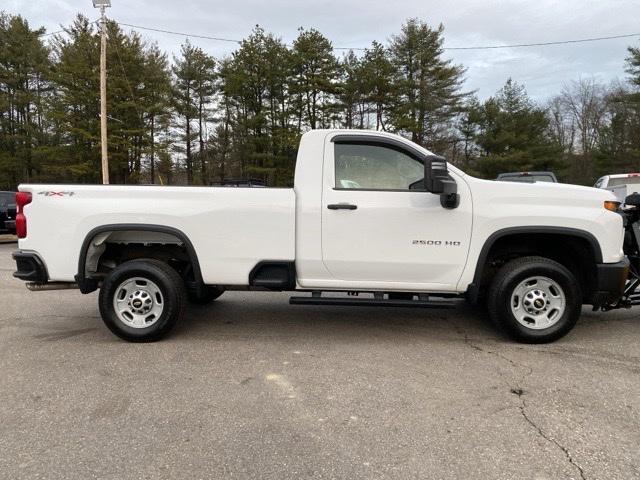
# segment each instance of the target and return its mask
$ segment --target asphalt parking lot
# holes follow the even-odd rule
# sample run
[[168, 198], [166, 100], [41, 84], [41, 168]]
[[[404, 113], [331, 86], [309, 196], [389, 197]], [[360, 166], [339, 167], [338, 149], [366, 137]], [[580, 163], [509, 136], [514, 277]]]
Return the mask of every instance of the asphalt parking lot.
[[131, 479], [161, 478], [350, 479], [476, 478], [483, 479], [640, 479], [640, 310], [593, 314], [587, 310], [572, 334], [552, 345], [530, 346], [515, 344], [499, 336], [470, 307], [443, 311], [289, 306], [287, 294], [227, 292], [211, 306], [191, 308], [187, 319], [168, 340], [153, 344], [130, 344], [117, 339], [104, 327], [98, 313], [96, 293], [84, 296], [75, 291], [28, 292], [22, 283], [12, 278], [14, 243], [0, 246], [0, 478]]

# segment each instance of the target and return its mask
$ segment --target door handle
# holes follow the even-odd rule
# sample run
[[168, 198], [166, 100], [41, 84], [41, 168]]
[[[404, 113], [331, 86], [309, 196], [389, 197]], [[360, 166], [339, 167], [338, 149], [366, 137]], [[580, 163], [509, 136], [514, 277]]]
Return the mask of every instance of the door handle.
[[337, 204], [330, 204], [326, 207], [331, 210], [338, 210], [342, 209], [347, 210], [355, 210], [357, 209], [357, 205], [345, 203], [339, 203]]

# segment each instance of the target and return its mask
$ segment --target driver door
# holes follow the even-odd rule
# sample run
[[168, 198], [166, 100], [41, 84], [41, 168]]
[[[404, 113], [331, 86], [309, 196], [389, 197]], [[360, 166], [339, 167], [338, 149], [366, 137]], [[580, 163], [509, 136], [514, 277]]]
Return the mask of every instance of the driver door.
[[410, 149], [404, 149], [396, 142], [387, 142], [385, 137], [355, 141], [351, 135], [348, 141], [328, 141], [325, 150], [325, 161], [322, 203], [322, 252], [324, 265], [336, 281], [336, 286], [356, 285], [360, 288], [411, 289], [428, 289], [448, 291], [454, 289], [465, 265], [471, 231], [471, 205], [465, 182], [452, 176], [462, 188], [460, 206], [455, 209], [444, 209], [440, 203], [440, 196], [425, 191], [423, 183], [424, 167], [420, 158]]

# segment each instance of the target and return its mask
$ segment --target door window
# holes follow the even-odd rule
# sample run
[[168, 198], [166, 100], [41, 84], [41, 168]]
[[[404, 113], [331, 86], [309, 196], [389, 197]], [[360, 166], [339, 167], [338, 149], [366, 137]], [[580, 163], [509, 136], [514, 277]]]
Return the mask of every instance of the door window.
[[382, 145], [358, 143], [335, 143], [335, 185], [336, 189], [360, 190], [410, 190], [411, 186], [422, 179], [424, 175], [424, 167], [422, 162], [402, 150]]

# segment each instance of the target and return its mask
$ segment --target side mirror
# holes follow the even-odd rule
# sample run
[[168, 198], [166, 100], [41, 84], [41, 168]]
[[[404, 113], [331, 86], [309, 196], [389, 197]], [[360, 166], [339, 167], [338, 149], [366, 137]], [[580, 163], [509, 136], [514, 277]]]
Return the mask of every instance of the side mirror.
[[426, 191], [436, 194], [440, 194], [445, 193], [445, 183], [448, 178], [448, 169], [446, 160], [442, 157], [432, 155], [425, 158], [424, 166], [425, 170], [424, 178]]
[[424, 179], [425, 187], [427, 191], [441, 196], [441, 203], [444, 208], [456, 208], [459, 203], [459, 197], [457, 193], [457, 183], [451, 178], [449, 174], [446, 160], [441, 156], [431, 155], [424, 158]]

